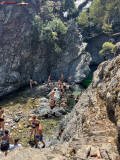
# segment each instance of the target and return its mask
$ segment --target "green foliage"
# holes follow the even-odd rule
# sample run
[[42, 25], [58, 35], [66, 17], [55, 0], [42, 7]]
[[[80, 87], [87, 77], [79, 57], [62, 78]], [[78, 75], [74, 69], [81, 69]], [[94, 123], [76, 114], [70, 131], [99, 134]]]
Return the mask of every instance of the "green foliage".
[[93, 0], [93, 2], [90, 8], [89, 17], [91, 19], [95, 26], [96, 24], [98, 28], [99, 27], [103, 27], [102, 28], [105, 33], [111, 33], [112, 31], [113, 28], [114, 30], [114, 25], [119, 25], [120, 21], [120, 0]]
[[39, 41], [40, 39], [42, 28], [43, 22], [39, 15], [36, 15], [34, 18], [34, 19], [32, 23], [32, 27], [33, 35], [32, 36], [34, 41]]
[[43, 22], [40, 16], [38, 15], [36, 15], [32, 23], [33, 39], [35, 41], [43, 41], [48, 45], [52, 47], [48, 49], [51, 49], [51, 51], [55, 51], [56, 53], [60, 53], [61, 51], [60, 44], [59, 46], [60, 37], [65, 34], [67, 33], [67, 28], [63, 22], [58, 18], [54, 18], [52, 21], [48, 21], [48, 22], [43, 24]]
[[108, 34], [113, 32], [112, 25], [113, 24], [107, 25], [109, 24], [104, 24], [102, 27], [103, 32]]
[[88, 17], [88, 13], [87, 12], [83, 12], [79, 14], [78, 21], [78, 25], [81, 27], [88, 27], [89, 25]]
[[70, 9], [70, 10], [75, 8], [74, 0], [64, 0], [63, 5], [64, 3], [64, 8], [65, 10]]
[[54, 5], [53, 1], [46, 1], [45, 5], [41, 14], [42, 18], [43, 16], [44, 21], [49, 21], [53, 19], [54, 17], [53, 11], [54, 9]]
[[109, 42], [105, 42], [102, 46], [103, 49], [98, 53], [102, 55], [111, 54], [111, 53], [114, 54], [114, 49], [115, 45], [113, 45], [113, 44]]

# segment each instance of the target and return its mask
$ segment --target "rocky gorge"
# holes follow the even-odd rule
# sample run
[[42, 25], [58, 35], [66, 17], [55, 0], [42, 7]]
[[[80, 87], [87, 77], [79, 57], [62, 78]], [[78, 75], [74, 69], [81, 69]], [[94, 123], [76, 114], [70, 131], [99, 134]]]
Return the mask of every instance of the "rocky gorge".
[[95, 155], [99, 149], [101, 155], [101, 159], [119, 160], [120, 145], [119, 142], [119, 118], [120, 96], [120, 55], [113, 59], [104, 62], [99, 65], [97, 69], [94, 73], [93, 80], [91, 84], [88, 88], [82, 95], [79, 100], [79, 101], [73, 109], [69, 116], [63, 120], [63, 123], [61, 123], [61, 127], [65, 129], [64, 130], [62, 136], [60, 140], [59, 145], [55, 145], [47, 148], [38, 150], [39, 149], [32, 149], [28, 148], [25, 149], [19, 148], [10, 153], [6, 159], [13, 160], [20, 160], [23, 156], [25, 160], [29, 159], [35, 159], [35, 158], [47, 160], [49, 159], [60, 160], [68, 160], [74, 159], [78, 160], [81, 159], [97, 159], [91, 155]]

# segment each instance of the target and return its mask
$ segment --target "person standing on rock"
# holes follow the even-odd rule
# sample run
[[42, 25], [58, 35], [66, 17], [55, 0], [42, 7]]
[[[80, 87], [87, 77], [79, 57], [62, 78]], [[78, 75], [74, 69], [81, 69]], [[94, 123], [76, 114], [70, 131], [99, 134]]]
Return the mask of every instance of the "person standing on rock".
[[5, 119], [3, 118], [5, 118], [4, 114], [4, 110], [2, 108], [0, 111], [0, 129], [1, 127], [4, 132]]
[[56, 89], [52, 90], [50, 94], [50, 98], [53, 99], [54, 97], [54, 96]]
[[10, 141], [13, 145], [14, 143], [12, 136], [9, 135], [9, 131], [7, 130], [5, 130], [5, 135], [0, 138], [1, 144], [1, 151], [4, 152], [5, 152], [5, 156], [7, 156], [8, 152], [9, 145]]
[[61, 81], [63, 84], [64, 78], [64, 76], [62, 72], [61, 77]]
[[38, 143], [40, 140], [43, 144], [43, 147], [41, 148], [45, 148], [45, 142], [43, 140], [42, 127], [42, 125], [38, 123], [34, 124], [36, 125], [36, 135], [35, 136], [36, 148], [38, 148]]
[[48, 80], [48, 86], [51, 81], [51, 75], [49, 75]]
[[69, 76], [68, 81], [69, 86], [70, 88], [72, 76]]
[[37, 119], [36, 118], [35, 114], [32, 118], [32, 119], [29, 120], [29, 124], [30, 124], [32, 128], [30, 136], [30, 140], [31, 140], [33, 132], [34, 132], [34, 134], [35, 136], [36, 126], [35, 124], [38, 123], [39, 125], [40, 121]]

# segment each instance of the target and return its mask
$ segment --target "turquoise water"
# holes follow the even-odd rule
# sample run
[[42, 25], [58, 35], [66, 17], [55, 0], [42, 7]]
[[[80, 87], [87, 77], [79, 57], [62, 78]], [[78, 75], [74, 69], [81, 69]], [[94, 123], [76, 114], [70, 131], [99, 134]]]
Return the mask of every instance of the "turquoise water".
[[94, 65], [95, 66], [90, 66], [91, 71], [87, 78], [86, 79], [82, 81], [81, 85], [86, 88], [91, 84], [93, 78], [93, 74], [95, 70], [96, 70], [98, 66]]

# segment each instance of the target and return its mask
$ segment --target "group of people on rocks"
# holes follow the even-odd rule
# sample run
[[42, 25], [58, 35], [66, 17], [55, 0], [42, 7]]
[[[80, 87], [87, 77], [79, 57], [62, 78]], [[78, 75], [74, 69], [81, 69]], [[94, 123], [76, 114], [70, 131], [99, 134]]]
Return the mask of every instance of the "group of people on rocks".
[[[0, 131], [1, 135], [0, 140], [1, 143], [0, 147], [1, 151], [5, 153], [5, 157], [6, 155], [7, 157], [8, 151], [11, 151], [17, 147], [23, 147], [21, 146], [23, 145], [19, 144], [18, 143], [20, 139], [19, 138], [15, 138], [13, 141], [13, 137], [10, 135], [9, 130], [6, 130], [4, 129], [5, 121], [4, 109], [1, 106], [0, 109], [0, 125], [1, 133]], [[34, 114], [32, 117], [32, 119], [29, 119], [29, 123], [31, 127], [30, 140], [32, 139], [32, 135], [34, 132], [35, 147], [38, 148], [38, 143], [40, 140], [43, 144], [43, 147], [42, 148], [46, 147], [45, 146], [45, 142], [43, 141], [42, 126], [40, 123], [40, 122], [36, 117]]]
[[[22, 147], [22, 145], [20, 144], [18, 144], [19, 138], [17, 138], [13, 140], [13, 138], [11, 135], [10, 137], [9, 130], [5, 130], [4, 128], [5, 124], [5, 119], [4, 110], [1, 106], [0, 109], [0, 124], [1, 134], [3, 134], [0, 138], [1, 144], [0, 148], [3, 153], [4, 151], [6, 157], [8, 153], [8, 150], [11, 151], [15, 148], [18, 147]], [[13, 144], [8, 144], [11, 142]]]
[[[0, 109], [0, 128], [4, 134], [0, 137], [1, 145], [1, 151], [5, 153], [5, 156], [7, 156], [8, 152], [8, 150], [11, 151], [15, 148], [18, 147], [22, 147], [22, 145], [17, 143], [19, 142], [19, 138], [17, 138], [13, 140], [13, 137], [10, 135], [9, 130], [5, 130], [4, 128], [5, 124], [5, 119], [4, 110], [1, 106]], [[29, 123], [31, 127], [30, 140], [31, 141], [33, 133], [34, 135], [35, 145], [37, 149], [38, 147], [38, 143], [40, 140], [43, 144], [43, 149], [45, 146], [45, 142], [43, 141], [42, 126], [40, 122], [36, 117], [34, 114], [32, 117], [32, 119], [29, 119]], [[55, 91], [56, 93], [55, 84], [53, 83], [51, 83], [51, 74], [48, 78], [48, 84], [51, 88], [52, 90], [50, 94], [50, 108], [52, 109], [56, 106], [63, 106], [64, 109], [67, 110], [67, 99], [63, 102], [59, 104], [56, 103], [54, 99]], [[71, 85], [71, 81], [72, 77], [71, 75], [68, 79], [68, 84], [64, 81], [64, 76], [62, 72], [61, 77], [58, 81], [57, 85], [59, 92], [61, 92], [62, 97], [65, 98], [66, 98], [65, 93], [68, 85], [70, 87]], [[37, 85], [39, 84], [35, 81], [31, 79], [30, 80], [30, 86], [32, 89], [33, 85]], [[77, 103], [79, 99], [79, 95], [77, 95], [76, 99], [75, 97], [75, 102]], [[64, 130], [60, 130], [59, 134], [57, 135], [60, 137], [63, 131]], [[71, 92], [70, 96], [74, 96]], [[9, 143], [11, 142], [12, 144]]]

